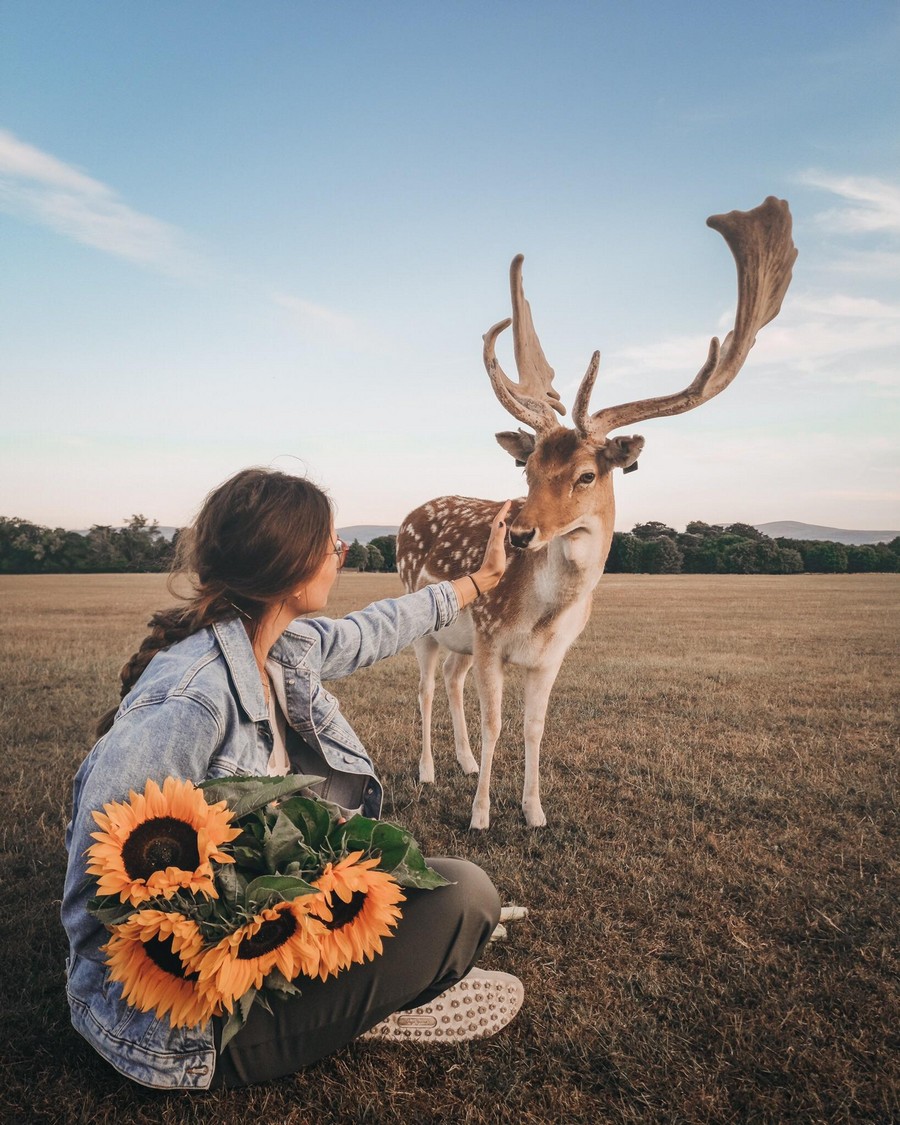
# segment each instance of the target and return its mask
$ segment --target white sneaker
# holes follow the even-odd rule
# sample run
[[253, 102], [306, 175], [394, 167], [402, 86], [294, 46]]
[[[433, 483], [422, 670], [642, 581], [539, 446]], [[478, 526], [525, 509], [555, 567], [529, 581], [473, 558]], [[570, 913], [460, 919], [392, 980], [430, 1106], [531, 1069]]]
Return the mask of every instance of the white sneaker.
[[417, 1041], [421, 1042], [452, 1043], [492, 1036], [503, 1028], [515, 1017], [524, 1000], [524, 988], [518, 977], [502, 972], [472, 969], [465, 977], [428, 1004], [409, 1010], [396, 1012], [363, 1034], [359, 1039], [389, 1042]]

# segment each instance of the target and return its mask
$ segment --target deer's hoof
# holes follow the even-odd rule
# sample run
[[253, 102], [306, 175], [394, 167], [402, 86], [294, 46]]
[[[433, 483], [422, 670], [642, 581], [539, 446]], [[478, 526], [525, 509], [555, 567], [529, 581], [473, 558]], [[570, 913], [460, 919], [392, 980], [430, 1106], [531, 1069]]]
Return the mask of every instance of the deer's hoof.
[[467, 757], [459, 757], [458, 760], [463, 773], [466, 775], [478, 774], [479, 770], [479, 764], [471, 754]]
[[433, 767], [429, 768], [424, 768], [420, 767], [419, 772], [419, 780], [420, 784], [434, 784], [434, 771]]
[[473, 807], [470, 825], [470, 830], [485, 830], [489, 828], [490, 819], [488, 810], [478, 809]]
[[526, 823], [528, 827], [535, 828], [546, 827], [547, 821], [542, 809], [539, 805], [535, 808], [524, 807]]

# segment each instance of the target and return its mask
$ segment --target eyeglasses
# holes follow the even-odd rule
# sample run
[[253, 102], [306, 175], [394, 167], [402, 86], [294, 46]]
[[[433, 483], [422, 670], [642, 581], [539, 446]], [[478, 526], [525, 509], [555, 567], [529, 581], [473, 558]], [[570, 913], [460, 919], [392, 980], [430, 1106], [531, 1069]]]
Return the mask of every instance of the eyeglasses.
[[346, 543], [339, 538], [334, 541], [333, 552], [336, 556], [338, 560], [338, 569], [343, 568], [351, 545]]

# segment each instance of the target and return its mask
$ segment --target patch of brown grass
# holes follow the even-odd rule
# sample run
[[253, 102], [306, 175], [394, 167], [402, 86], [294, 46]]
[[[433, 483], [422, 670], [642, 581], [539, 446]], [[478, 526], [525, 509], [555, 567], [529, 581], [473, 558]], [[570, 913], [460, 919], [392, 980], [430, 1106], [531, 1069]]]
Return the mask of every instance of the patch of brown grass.
[[[57, 914], [65, 860], [62, 840], [72, 774], [88, 747], [93, 718], [116, 700], [116, 671], [135, 647], [150, 610], [167, 603], [162, 576], [0, 577], [0, 713], [3, 819], [0, 835], [4, 1010], [0, 1113], [12, 1120], [119, 1122], [407, 1122], [411, 1121], [496, 1122], [886, 1122], [900, 1118], [897, 957], [898, 909], [896, 662], [898, 583], [896, 576], [747, 577], [605, 576], [591, 622], [561, 670], [548, 715], [542, 771], [547, 830], [527, 830], [521, 816], [521, 678], [509, 676], [505, 726], [494, 767], [493, 827], [485, 835], [467, 832], [474, 780], [458, 773], [444, 699], [435, 706], [436, 787], [417, 784], [416, 662], [410, 651], [337, 685], [345, 710], [380, 766], [387, 793], [385, 814], [408, 825], [430, 852], [470, 857], [488, 869], [505, 900], [529, 905], [529, 919], [511, 926], [508, 944], [491, 947], [485, 963], [523, 976], [527, 1001], [515, 1024], [494, 1039], [437, 1051], [355, 1045], [293, 1078], [247, 1091], [194, 1096], [160, 1094], [132, 1087], [105, 1066], [68, 1026], [62, 970], [66, 947]], [[401, 590], [397, 577], [345, 574], [330, 607], [337, 614]], [[470, 731], [477, 732], [477, 704], [469, 687]]]

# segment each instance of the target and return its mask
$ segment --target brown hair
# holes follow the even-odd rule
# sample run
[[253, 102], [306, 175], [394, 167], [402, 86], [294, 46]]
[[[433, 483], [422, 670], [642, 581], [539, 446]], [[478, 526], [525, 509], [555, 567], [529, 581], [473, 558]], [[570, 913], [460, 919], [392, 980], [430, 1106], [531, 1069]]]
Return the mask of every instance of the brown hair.
[[[180, 533], [168, 588], [186, 604], [154, 613], [148, 624], [150, 632], [120, 672], [122, 698], [130, 691], [155, 654], [210, 624], [241, 614], [246, 617], [252, 638], [265, 607], [279, 600], [316, 573], [330, 545], [332, 506], [326, 494], [310, 481], [273, 470], [245, 469], [213, 490], [205, 500], [192, 526]], [[111, 728], [116, 710], [115, 706], [100, 718], [95, 732], [98, 738]], [[186, 577], [192, 589], [187, 595], [176, 593], [173, 582]]]

